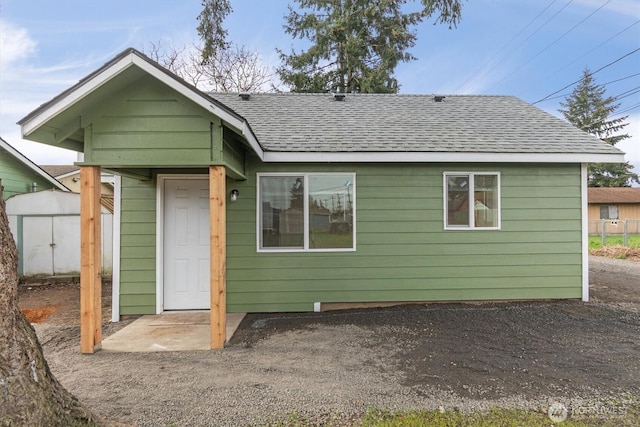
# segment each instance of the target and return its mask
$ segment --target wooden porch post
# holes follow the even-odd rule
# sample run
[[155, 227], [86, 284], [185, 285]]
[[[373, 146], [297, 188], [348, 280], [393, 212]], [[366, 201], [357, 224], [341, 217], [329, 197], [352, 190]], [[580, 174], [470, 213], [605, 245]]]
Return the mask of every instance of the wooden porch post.
[[100, 167], [92, 166], [81, 166], [80, 171], [81, 186], [80, 193], [81, 205], [80, 209], [81, 231], [81, 269], [80, 298], [81, 352], [87, 354], [93, 353], [100, 348], [101, 342], [102, 313], [101, 306], [101, 242]]
[[210, 204], [210, 265], [211, 271], [210, 278], [211, 282], [210, 287], [211, 302], [210, 319], [211, 338], [210, 343], [212, 349], [219, 349], [224, 348], [226, 337], [226, 187], [225, 183], [226, 175], [224, 166], [210, 166], [209, 172]]

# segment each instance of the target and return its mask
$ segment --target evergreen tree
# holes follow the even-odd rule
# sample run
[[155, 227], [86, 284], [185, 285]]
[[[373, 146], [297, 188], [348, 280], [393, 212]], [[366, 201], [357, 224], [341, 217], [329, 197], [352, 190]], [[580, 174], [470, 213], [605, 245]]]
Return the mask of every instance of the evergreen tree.
[[[619, 133], [629, 124], [625, 122], [628, 117], [611, 118], [620, 104], [615, 103], [615, 98], [605, 96], [605, 87], [596, 84], [589, 70], [585, 69], [581, 80], [572, 92], [561, 105], [564, 109], [558, 110], [564, 115], [565, 119], [580, 129], [603, 140], [611, 145], [615, 145], [619, 142], [630, 137], [627, 133]], [[588, 165], [588, 185], [592, 187], [623, 187], [630, 186], [632, 182], [640, 183], [640, 179], [636, 173], [632, 172], [633, 166], [628, 163], [594, 163]]]
[[[283, 65], [278, 69], [279, 78], [295, 92], [327, 92], [397, 93], [399, 85], [393, 74], [398, 63], [417, 59], [407, 50], [414, 46], [417, 36], [412, 29], [426, 18], [438, 13], [437, 22], [456, 26], [460, 19], [461, 0], [422, 0], [419, 5], [409, 4], [418, 2], [410, 0], [295, 0], [301, 11], [289, 6], [289, 14], [286, 18], [285, 31], [295, 38], [308, 39], [312, 44], [307, 50], [297, 53], [293, 50], [289, 55], [279, 50]], [[414, 11], [409, 11], [413, 5]]]
[[233, 11], [229, 0], [202, 0], [202, 10], [198, 18], [200, 22], [197, 28], [198, 33], [203, 42], [202, 55], [202, 60], [204, 64], [211, 62], [216, 57], [218, 52], [226, 50], [231, 46], [227, 39], [228, 33], [223, 24], [224, 19]]

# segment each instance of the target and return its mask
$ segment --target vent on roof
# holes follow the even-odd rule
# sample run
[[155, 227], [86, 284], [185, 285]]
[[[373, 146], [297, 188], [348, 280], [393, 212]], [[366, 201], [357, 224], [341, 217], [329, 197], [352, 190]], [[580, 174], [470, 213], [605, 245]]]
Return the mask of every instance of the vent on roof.
[[250, 93], [245, 92], [241, 92], [240, 94], [239, 92], [239, 96], [242, 100], [246, 101], [250, 99], [251, 95]]
[[443, 102], [445, 98], [445, 96], [436, 95], [435, 97], [434, 95], [434, 101], [437, 102]]
[[333, 95], [333, 99], [336, 101], [343, 101], [345, 98], [345, 94], [341, 93], [334, 93]]

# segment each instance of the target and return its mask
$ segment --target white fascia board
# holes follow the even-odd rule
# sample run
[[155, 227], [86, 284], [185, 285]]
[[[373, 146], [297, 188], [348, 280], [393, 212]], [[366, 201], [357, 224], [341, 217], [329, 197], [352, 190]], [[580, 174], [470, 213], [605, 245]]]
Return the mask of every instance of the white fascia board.
[[122, 192], [121, 177], [117, 175], [114, 182], [114, 206], [112, 236], [113, 240], [112, 249], [112, 322], [120, 322], [120, 268], [121, 262], [120, 258], [121, 254], [120, 246], [121, 240], [121, 196]]
[[582, 262], [582, 301], [587, 302], [589, 301], [589, 241], [588, 230], [589, 226], [588, 211], [588, 165], [584, 163], [581, 166], [581, 220], [582, 224], [581, 237], [582, 242], [581, 246]]
[[29, 135], [45, 123], [56, 115], [65, 110], [114, 77], [123, 70], [132, 65], [132, 54], [129, 54], [87, 81], [71, 92], [50, 106], [21, 125], [22, 132], [22, 136], [25, 137]]
[[581, 154], [559, 153], [466, 153], [426, 152], [339, 152], [332, 153], [326, 152], [264, 152], [263, 162], [281, 162], [285, 163], [294, 162], [308, 163], [312, 162], [361, 163], [444, 163], [454, 162], [471, 163], [595, 163], [602, 162], [613, 163], [624, 162], [624, 154]]
[[0, 146], [4, 149], [19, 161], [23, 164], [29, 168], [35, 173], [43, 178], [58, 189], [62, 191], [69, 192], [70, 190], [60, 182], [56, 179], [47, 173], [42, 169], [21, 153], [2, 139], [0, 139]]

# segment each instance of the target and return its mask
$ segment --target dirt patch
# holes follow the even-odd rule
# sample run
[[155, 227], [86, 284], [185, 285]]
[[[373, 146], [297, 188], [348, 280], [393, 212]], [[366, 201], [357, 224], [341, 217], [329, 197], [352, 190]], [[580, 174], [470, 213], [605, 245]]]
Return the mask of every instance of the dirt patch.
[[45, 306], [33, 309], [27, 308], [21, 308], [22, 313], [23, 313], [28, 321], [33, 324], [37, 324], [45, 322], [49, 317], [53, 313], [60, 310], [60, 306]]
[[[545, 410], [556, 400], [568, 406], [588, 408], [615, 402], [640, 402], [640, 263], [592, 256], [590, 270], [592, 302], [560, 301], [525, 303], [438, 304], [318, 313], [248, 315], [225, 351], [154, 353], [110, 353], [102, 351], [90, 356], [79, 354], [79, 288], [75, 285], [40, 288], [20, 288], [20, 304], [32, 306], [68, 303], [69, 318], [57, 311], [36, 328], [51, 369], [64, 386], [102, 416], [142, 426], [169, 425], [250, 425], [286, 419], [293, 413], [327, 424], [350, 425], [371, 407], [394, 409], [484, 409], [498, 406]], [[128, 323], [105, 323], [104, 337]], [[110, 295], [110, 286], [105, 285], [103, 305]], [[102, 309], [108, 320], [107, 307]]]
[[621, 259], [633, 261], [640, 262], [640, 249], [620, 246], [605, 246], [598, 249], [593, 249], [589, 251], [590, 255], [594, 256], [614, 258], [615, 259]]
[[[52, 280], [43, 279], [39, 281], [27, 283], [21, 283], [18, 288], [19, 307], [32, 323], [40, 323], [44, 321], [48, 324], [59, 326], [72, 326], [79, 325], [80, 307], [80, 286], [78, 282], [59, 282]], [[103, 323], [111, 322], [111, 304], [112, 298], [110, 282], [104, 281], [102, 289], [102, 305]]]
[[438, 390], [473, 399], [503, 399], [516, 395], [535, 400], [541, 396], [596, 395], [603, 393], [640, 392], [640, 344], [635, 338], [640, 331], [640, 315], [601, 305], [586, 305], [580, 302], [563, 301], [528, 304], [516, 303], [468, 305], [464, 304], [415, 305], [375, 310], [357, 310], [335, 313], [276, 316], [250, 314], [232, 343], [251, 347], [276, 335], [301, 331], [312, 333], [317, 329], [331, 326], [348, 325], [368, 332], [367, 348], [387, 353], [389, 360], [379, 363], [381, 370], [394, 369], [399, 373], [402, 382], [420, 395], [429, 396]]
[[611, 305], [638, 312], [640, 309], [640, 262], [634, 262], [627, 260], [592, 256], [590, 259], [590, 297], [592, 301], [604, 303]]

